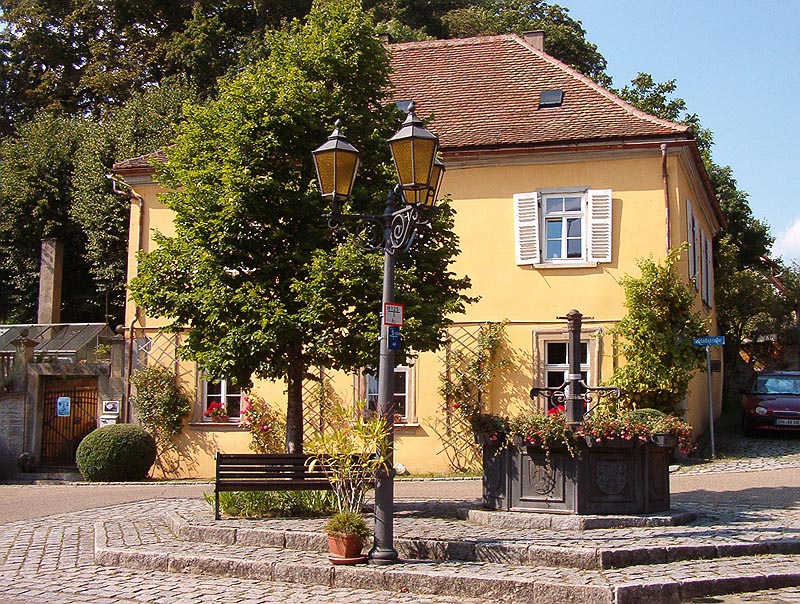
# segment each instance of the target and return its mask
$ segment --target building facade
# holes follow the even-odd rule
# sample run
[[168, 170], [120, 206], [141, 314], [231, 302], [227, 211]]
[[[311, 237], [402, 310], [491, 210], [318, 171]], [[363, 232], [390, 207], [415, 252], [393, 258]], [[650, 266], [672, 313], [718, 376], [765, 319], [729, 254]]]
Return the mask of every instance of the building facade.
[[[528, 397], [531, 386], [558, 386], [568, 370], [566, 322], [559, 318], [575, 307], [585, 315], [581, 352], [581, 370], [591, 387], [609, 378], [620, 359], [609, 331], [626, 313], [620, 280], [626, 275], [638, 276], [637, 260], [649, 257], [661, 261], [671, 249], [686, 245], [679, 270], [697, 291], [696, 308], [708, 318], [710, 334], [716, 334], [713, 286], [713, 241], [724, 222], [690, 128], [644, 114], [544, 52], [541, 34], [510, 35], [392, 45], [394, 101], [415, 101], [418, 115], [430, 117], [429, 128], [438, 134], [447, 171], [440, 192], [452, 197], [461, 251], [453, 270], [470, 278], [477, 301], [453, 319], [450, 344], [439, 352], [422, 354], [395, 371], [395, 400], [398, 405], [395, 458], [412, 472], [446, 472], [467, 445], [450, 434], [450, 409], [440, 390], [458, 351], [474, 348], [483, 323], [504, 323], [504, 341], [499, 354], [505, 360], [480, 403], [488, 411], [505, 414], [543, 404]], [[235, 420], [241, 394], [227, 384], [206, 384], [193, 365], [172, 358], [176, 336], [161, 334], [160, 324], [129, 303], [127, 325], [141, 359], [155, 360], [160, 346], [185, 386], [196, 395], [196, 407], [182, 438], [185, 475], [212, 475], [214, 451], [247, 451], [248, 435]], [[152, 249], [151, 231], [173, 234], [171, 212], [158, 201], [159, 186], [153, 182], [149, 158], [136, 158], [118, 163], [114, 171], [132, 187], [129, 276], [136, 275], [136, 251]], [[330, 375], [327, 384], [336, 397], [346, 401], [369, 400], [378, 392], [371, 376]], [[700, 432], [707, 428], [709, 414], [707, 377], [698, 371], [685, 404], [685, 418]], [[211, 401], [226, 402], [233, 416], [228, 424], [213, 424], [203, 419], [203, 411]], [[283, 401], [283, 384], [257, 384], [257, 388], [269, 401]], [[719, 414], [721, 402], [721, 373], [713, 373], [711, 398]], [[314, 409], [308, 407], [306, 423], [313, 422]]]

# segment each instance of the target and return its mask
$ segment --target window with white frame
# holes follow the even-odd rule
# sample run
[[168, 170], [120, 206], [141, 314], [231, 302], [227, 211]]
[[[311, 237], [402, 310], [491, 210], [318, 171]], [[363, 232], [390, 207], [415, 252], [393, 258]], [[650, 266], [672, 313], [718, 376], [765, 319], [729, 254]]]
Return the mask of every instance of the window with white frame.
[[686, 204], [687, 208], [687, 233], [688, 253], [687, 253], [689, 277], [696, 289], [700, 289], [697, 280], [698, 269], [699, 241], [699, 230], [691, 201], [687, 200]]
[[[568, 342], [564, 341], [549, 341], [545, 343], [545, 362], [544, 366], [546, 385], [549, 388], [557, 388], [567, 382], [569, 373], [569, 349]], [[590, 382], [589, 372], [590, 368], [589, 357], [589, 341], [582, 341], [580, 344], [580, 369], [582, 380], [589, 386]]]
[[516, 260], [517, 265], [561, 265], [611, 262], [612, 248], [612, 191], [607, 189], [566, 188], [555, 190], [545, 190], [514, 195], [515, 238]]
[[[533, 331], [534, 381], [534, 386], [542, 386], [552, 388], [557, 388], [563, 385], [567, 381], [569, 374], [569, 352], [568, 335], [563, 328], [543, 328]], [[580, 371], [582, 379], [588, 386], [596, 386], [600, 381], [600, 364], [603, 328], [598, 326], [585, 326], [582, 331], [580, 349]], [[538, 399], [540, 404], [544, 404], [544, 399]]]
[[689, 276], [696, 290], [700, 292], [702, 301], [709, 307], [713, 306], [714, 281], [713, 276], [713, 244], [711, 239], [700, 225], [694, 212], [691, 201], [687, 199], [687, 235], [688, 251], [687, 255]]
[[204, 417], [206, 412], [212, 404], [220, 404], [225, 411], [225, 414], [230, 418], [237, 418], [240, 416], [241, 404], [241, 389], [230, 381], [224, 380], [216, 383], [205, 381], [202, 382], [203, 406]]
[[709, 307], [713, 307], [713, 294], [714, 290], [713, 273], [713, 245], [710, 239], [706, 235], [704, 231], [701, 232], [702, 262], [702, 279], [701, 296], [704, 303]]
[[[393, 375], [392, 394], [394, 406], [394, 411], [397, 416], [401, 417], [403, 422], [407, 422], [412, 421], [413, 416], [412, 405], [412, 388], [410, 367], [403, 365], [395, 367]], [[378, 395], [379, 393], [377, 376], [372, 374], [365, 374], [366, 386], [366, 391], [365, 396], [368, 407], [373, 410], [377, 409]]]

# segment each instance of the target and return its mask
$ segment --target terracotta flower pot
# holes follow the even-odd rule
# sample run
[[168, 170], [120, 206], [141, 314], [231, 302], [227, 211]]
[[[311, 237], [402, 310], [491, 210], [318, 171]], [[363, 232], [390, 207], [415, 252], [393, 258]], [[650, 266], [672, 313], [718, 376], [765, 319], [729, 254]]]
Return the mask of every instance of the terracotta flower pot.
[[211, 416], [211, 421], [215, 423], [226, 423], [229, 421], [229, 417], [226, 415], [224, 416]]
[[352, 534], [334, 533], [328, 533], [328, 540], [330, 556], [330, 560], [335, 563], [349, 563], [354, 564], [362, 561], [367, 558], [360, 553], [363, 547], [363, 543], [360, 537]]

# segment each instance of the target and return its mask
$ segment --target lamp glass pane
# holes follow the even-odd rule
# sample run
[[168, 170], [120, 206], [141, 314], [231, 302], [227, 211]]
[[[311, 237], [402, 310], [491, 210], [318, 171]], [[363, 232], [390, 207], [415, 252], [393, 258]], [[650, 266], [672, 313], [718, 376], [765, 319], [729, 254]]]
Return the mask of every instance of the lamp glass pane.
[[334, 162], [335, 152], [329, 152], [327, 153], [319, 153], [314, 156], [318, 179], [322, 195], [327, 196], [333, 194], [334, 190], [334, 185], [335, 171]]
[[431, 176], [431, 171], [435, 156], [437, 145], [436, 139], [419, 139], [415, 141], [414, 154], [415, 165], [414, 166], [414, 179], [413, 183], [409, 183], [416, 187], [428, 186]]
[[358, 167], [358, 155], [353, 153], [339, 151], [337, 154], [335, 170], [335, 184], [337, 196], [349, 197], [354, 180], [354, 177]]
[[390, 146], [397, 173], [401, 186], [412, 181], [413, 167], [413, 145], [411, 139], [401, 139], [403, 140], [393, 141]]

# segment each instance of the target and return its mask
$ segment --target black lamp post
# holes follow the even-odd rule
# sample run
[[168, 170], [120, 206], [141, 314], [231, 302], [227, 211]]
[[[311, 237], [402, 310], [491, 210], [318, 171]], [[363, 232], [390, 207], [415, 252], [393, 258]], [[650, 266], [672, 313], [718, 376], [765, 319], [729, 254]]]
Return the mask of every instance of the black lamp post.
[[[423, 228], [430, 228], [438, 190], [444, 171], [444, 164], [436, 158], [439, 139], [426, 129], [414, 112], [413, 102], [401, 129], [388, 140], [399, 182], [388, 194], [383, 215], [341, 214], [341, 206], [349, 199], [359, 163], [358, 152], [341, 132], [341, 122], [337, 120], [334, 131], [323, 145], [312, 151], [322, 197], [331, 200], [332, 211], [328, 218], [332, 229], [354, 224], [366, 237], [363, 245], [367, 250], [384, 253], [382, 311], [394, 301], [395, 258], [410, 248], [418, 231]], [[385, 316], [381, 326], [377, 412], [386, 421], [389, 433], [387, 468], [376, 477], [374, 546], [369, 553], [370, 561], [376, 564], [392, 564], [399, 556], [393, 545], [393, 520], [394, 486], [393, 481], [394, 405], [392, 388], [394, 367], [394, 350], [389, 347], [388, 327]]]

